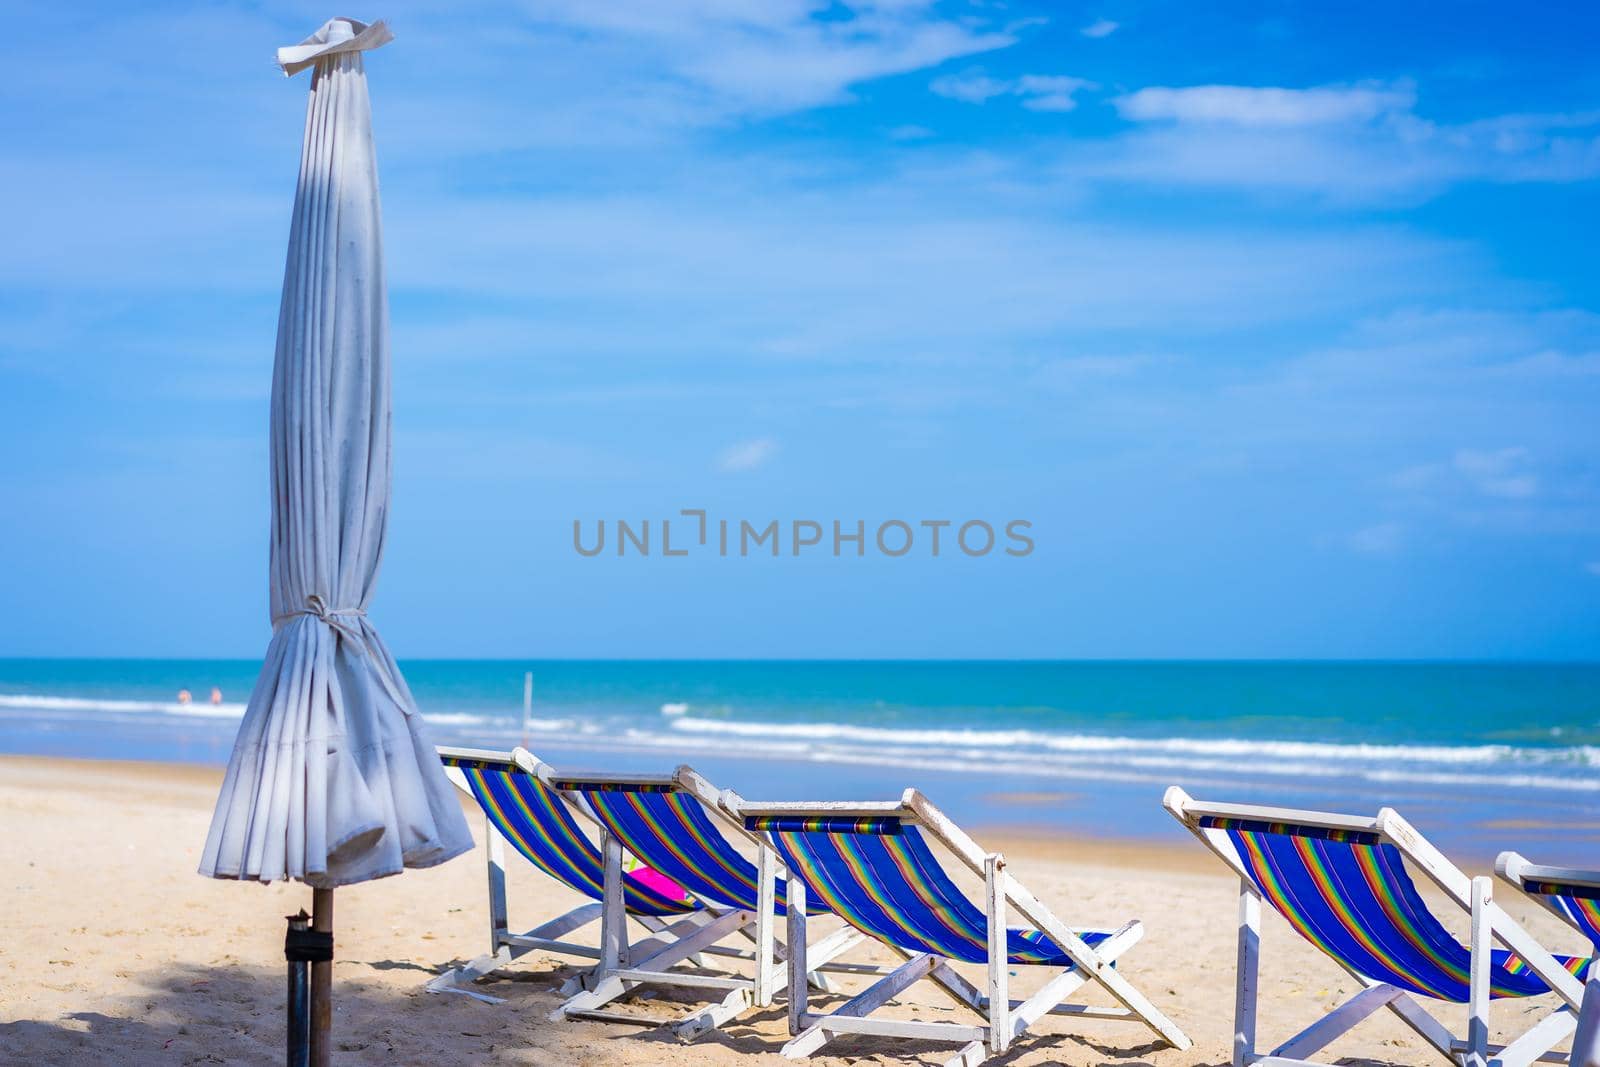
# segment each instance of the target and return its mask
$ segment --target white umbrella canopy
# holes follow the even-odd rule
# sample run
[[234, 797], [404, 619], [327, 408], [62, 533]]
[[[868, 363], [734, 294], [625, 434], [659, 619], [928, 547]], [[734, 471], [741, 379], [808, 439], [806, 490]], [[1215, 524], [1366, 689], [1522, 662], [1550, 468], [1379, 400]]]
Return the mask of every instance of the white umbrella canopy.
[[391, 473], [390, 358], [379, 202], [370, 106], [361, 53], [393, 39], [384, 24], [335, 18], [299, 46], [279, 50], [286, 75], [314, 66], [280, 309], [271, 406], [272, 508], [270, 595], [273, 636], [235, 742], [199, 869], [206, 876], [267, 882], [293, 878], [324, 890], [440, 863], [473, 847], [465, 820], [399, 668], [366, 615], [379, 571], [388, 519]]

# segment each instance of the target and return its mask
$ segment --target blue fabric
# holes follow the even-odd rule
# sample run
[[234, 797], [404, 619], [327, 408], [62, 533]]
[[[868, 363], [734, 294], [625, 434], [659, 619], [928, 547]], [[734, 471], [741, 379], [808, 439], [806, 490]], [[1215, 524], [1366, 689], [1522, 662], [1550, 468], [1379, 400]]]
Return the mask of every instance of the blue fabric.
[[[1406, 870], [1402, 856], [1392, 845], [1298, 833], [1293, 828], [1275, 827], [1269, 831], [1224, 824], [1224, 828], [1262, 896], [1308, 940], [1361, 975], [1425, 996], [1465, 1003], [1469, 996], [1470, 951], [1459, 943], [1430, 912]], [[1491, 955], [1491, 995], [1498, 997], [1525, 997], [1549, 992], [1548, 985], [1511, 953], [1496, 948]], [[1571, 971], [1581, 961], [1557, 957]]]
[[[604, 864], [598, 848], [582, 833], [563, 801], [534, 776], [514, 769], [485, 764], [474, 765], [464, 761], [450, 761], [461, 768], [475, 799], [494, 825], [518, 853], [554, 879], [597, 901], [603, 898]], [[624, 874], [624, 905], [631, 913], [654, 916], [681, 914], [696, 910], [700, 904], [687, 900], [674, 900]]]
[[1600, 887], [1541, 882], [1529, 880], [1524, 882], [1522, 887], [1525, 892], [1546, 897], [1581, 932], [1591, 941], [1596, 950], [1600, 952]]
[[[987, 961], [987, 917], [947, 876], [915, 826], [903, 825], [893, 834], [774, 829], [770, 834], [788, 868], [805, 882], [809, 894], [820, 899], [857, 928], [907, 951], [932, 953], [954, 960], [975, 963]], [[1008, 929], [1007, 942], [1009, 963], [1072, 967], [1072, 960], [1047, 935], [1030, 929]], [[1108, 938], [1107, 932], [1091, 932], [1078, 935], [1092, 947]]]
[[[728, 841], [697, 798], [684, 792], [640, 791], [614, 787], [596, 787], [573, 783], [590, 804], [599, 820], [640, 860], [680, 884], [697, 896], [728, 908], [755, 910], [758, 906], [758, 869]], [[776, 913], [786, 915], [786, 883], [776, 878]], [[825, 907], [808, 907], [809, 914], [823, 914]]]

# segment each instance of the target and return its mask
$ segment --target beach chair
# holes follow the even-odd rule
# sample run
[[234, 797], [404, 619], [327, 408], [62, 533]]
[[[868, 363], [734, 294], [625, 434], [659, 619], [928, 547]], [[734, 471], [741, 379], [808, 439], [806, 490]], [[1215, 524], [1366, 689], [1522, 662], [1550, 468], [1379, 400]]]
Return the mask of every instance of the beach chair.
[[[608, 872], [614, 872], [620, 907], [653, 935], [637, 948], [642, 952], [705, 924], [702, 903], [665, 887], [663, 881], [621, 871], [621, 847], [606, 839], [598, 849], [580, 827], [568, 802], [538, 778], [538, 763], [527, 751], [503, 752], [441, 747], [438, 751], [449, 778], [476, 801], [485, 814], [490, 952], [442, 974], [427, 984], [430, 991], [460, 993], [493, 1003], [500, 1000], [471, 988], [471, 984], [536, 948], [599, 962], [605, 956], [603, 945], [572, 941], [567, 936], [602, 918]], [[521, 935], [509, 930], [505, 876], [505, 846], [507, 842], [540, 871], [592, 900]]]
[[1495, 866], [1500, 876], [1580, 932], [1590, 941], [1595, 955], [1600, 955], [1600, 871], [1536, 865], [1514, 851], [1500, 853]]
[[[1570, 925], [1590, 941], [1592, 947], [1591, 957], [1600, 957], [1600, 871], [1575, 869], [1534, 864], [1514, 851], [1500, 853], [1495, 865], [1500, 876]], [[1572, 1047], [1571, 1067], [1589, 1067], [1600, 1062], [1600, 968], [1591, 965], [1588, 971], [1585, 997]]]
[[[1190, 1047], [1187, 1037], [1114, 969], [1114, 961], [1140, 939], [1143, 929], [1136, 920], [1110, 932], [1069, 928], [1006, 871], [1003, 856], [986, 852], [915, 790], [907, 790], [897, 803], [756, 803], [727, 792], [723, 804], [751, 830], [766, 833], [791, 876], [787, 919], [790, 945], [789, 1024], [792, 1037], [782, 1050], [787, 1058], [807, 1058], [840, 1034], [862, 1034], [960, 1044], [949, 1066], [972, 1067], [1003, 1051], [1045, 1015], [1138, 1020], [1179, 1050]], [[818, 899], [853, 926], [885, 944], [906, 961], [829, 1014], [811, 1012], [806, 985], [793, 977], [806, 969], [806, 900]], [[982, 1020], [978, 1024], [874, 1018], [878, 1009], [924, 978]], [[973, 904], [936, 859], [925, 837], [943, 845], [959, 865], [984, 881], [984, 905]], [[1012, 967], [1037, 967], [1058, 971], [1026, 1000], [1012, 1001], [1007, 988]], [[1066, 998], [1088, 982], [1101, 986], [1119, 1003], [1115, 1007], [1068, 1004]], [[986, 985], [981, 989], [957, 971], [951, 963], [986, 964]], [[1032, 926], [1007, 927], [1012, 909]]]
[[[786, 913], [788, 886], [777, 874], [773, 849], [764, 837], [749, 832], [719, 806], [719, 791], [690, 767], [680, 767], [670, 775], [617, 774], [562, 770], [541, 764], [539, 774], [546, 787], [583, 802], [610, 840], [702, 901], [715, 917], [691, 934], [646, 953], [635, 950], [607, 952], [589, 983], [554, 1012], [551, 1018], [592, 1017], [609, 1002], [644, 984], [661, 984], [723, 992], [722, 1000], [671, 1026], [678, 1038], [690, 1041], [754, 1006], [769, 1007], [791, 977], [782, 960], [787, 947], [777, 941], [773, 924]], [[738, 935], [755, 943], [753, 976], [705, 975], [676, 969], [690, 953]], [[824, 985], [827, 971], [876, 973], [879, 968], [838, 963], [836, 958], [864, 940], [861, 934], [846, 925], [806, 948], [803, 984]], [[757, 854], [753, 863], [729, 840], [728, 833], [746, 842]], [[602, 924], [605, 932], [624, 921], [615, 909]], [[603, 944], [623, 943], [602, 933]]]
[[[1468, 1067], [1516, 1067], [1557, 1058], [1551, 1049], [1573, 1032], [1585, 959], [1553, 956], [1492, 900], [1492, 879], [1466, 876], [1395, 812], [1386, 807], [1373, 817], [1197, 801], [1175, 786], [1167, 791], [1164, 806], [1240, 877], [1234, 1065], [1309, 1064], [1311, 1056], [1382, 1008], [1393, 1012], [1445, 1058]], [[1364, 987], [1343, 1004], [1265, 1055], [1255, 1049], [1261, 900], [1279, 912], [1298, 933], [1349, 972]], [[1504, 1047], [1488, 1043], [1489, 1000], [1531, 997], [1554, 991], [1562, 1004]], [[1463, 946], [1428, 908], [1407, 868], [1418, 870], [1471, 919], [1470, 943]], [[1466, 1036], [1459, 1038], [1421, 1006], [1417, 996], [1467, 1006]]]

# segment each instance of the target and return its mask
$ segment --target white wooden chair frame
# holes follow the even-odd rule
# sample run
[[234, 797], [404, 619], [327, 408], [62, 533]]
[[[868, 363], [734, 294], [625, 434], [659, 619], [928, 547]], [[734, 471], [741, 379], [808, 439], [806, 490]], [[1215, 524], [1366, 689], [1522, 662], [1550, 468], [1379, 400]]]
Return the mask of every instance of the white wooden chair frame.
[[[1539, 1061], [1566, 1062], [1551, 1049], [1572, 1034], [1584, 987], [1492, 899], [1492, 879], [1468, 877], [1391, 808], [1382, 808], [1375, 818], [1263, 806], [1198, 802], [1176, 785], [1166, 792], [1164, 806], [1240, 878], [1233, 1067], [1323, 1067], [1308, 1058], [1382, 1008], [1394, 1013], [1445, 1058], [1464, 1067], [1523, 1067]], [[1206, 816], [1374, 833], [1471, 916], [1469, 989], [1466, 1037], [1458, 1039], [1407, 991], [1367, 977], [1339, 963], [1363, 988], [1339, 1007], [1264, 1055], [1256, 1049], [1256, 1032], [1262, 899], [1237, 853], [1219, 831], [1199, 827], [1199, 820]], [[1495, 941], [1518, 956], [1561, 998], [1563, 1004], [1506, 1046], [1492, 1045], [1488, 1039], [1492, 947]]]
[[[489, 951], [432, 979], [425, 987], [429, 992], [462, 994], [487, 1003], [503, 1003], [503, 999], [472, 988], [476, 981], [505, 967], [530, 951], [541, 950], [593, 961], [602, 959], [602, 946], [567, 940], [568, 935], [602, 919], [603, 902], [588, 902], [521, 934], [510, 933], [505, 874], [505, 838], [485, 813], [489, 934]], [[711, 920], [699, 911], [670, 920], [648, 915], [631, 916], [649, 935], [631, 947], [638, 952], [650, 952], [666, 946], [667, 940], [687, 936]], [[516, 764], [529, 773], [537, 773], [537, 761], [525, 751], [507, 752], [440, 746], [440, 756]], [[445, 767], [447, 777], [467, 796], [473, 795], [460, 768]], [[709, 954], [749, 958], [753, 954], [715, 946], [703, 950]], [[583, 984], [588, 975], [566, 982], [562, 991], [568, 995]], [[581, 819], [594, 823], [588, 809], [568, 804]], [[595, 824], [603, 836], [605, 829]]]
[[[1496, 858], [1495, 868], [1499, 875], [1565, 923], [1576, 928], [1570, 917], [1544, 895], [1529, 891], [1524, 884], [1528, 881], [1552, 882], [1600, 890], [1600, 870], [1580, 869], [1534, 864], [1515, 851], [1505, 851]], [[1587, 980], [1584, 1001], [1574, 1035], [1571, 1067], [1600, 1067], [1600, 965], [1592, 965]], [[1600, 950], [1591, 945], [1591, 951], [1600, 959]], [[1586, 1060], [1579, 1059], [1584, 1053], [1592, 1058]]]
[[[752, 834], [719, 804], [721, 793], [693, 769], [683, 765], [669, 775], [627, 774], [561, 770], [539, 762], [536, 769], [540, 779], [599, 826], [579, 792], [559, 788], [558, 783], [578, 781], [600, 785], [667, 785], [694, 796], [715, 820], [757, 849], [758, 906], [754, 911], [707, 905], [708, 922], [671, 940], [629, 944], [626, 934], [627, 913], [623, 907], [622, 844], [601, 825], [605, 864], [604, 898], [600, 905], [601, 933], [597, 966], [585, 978], [584, 985], [550, 1015], [552, 1021], [577, 1017], [637, 1023], [640, 1017], [604, 1012], [604, 1006], [644, 984], [672, 985], [724, 993], [721, 1000], [668, 1026], [679, 1039], [690, 1042], [753, 1007], [769, 1007], [794, 974], [786, 965], [788, 947], [775, 938], [777, 856], [764, 835]], [[879, 967], [841, 963], [836, 958], [864, 940], [863, 934], [845, 925], [799, 953], [809, 963], [801, 972], [801, 983], [827, 989], [825, 972], [879, 973]], [[698, 974], [674, 969], [701, 952], [717, 953], [723, 940], [740, 935], [754, 943], [754, 951], [736, 953], [754, 964], [754, 976]]]
[[[760, 816], [835, 817], [893, 817], [918, 826], [984, 882], [988, 937], [987, 989], [978, 989], [938, 954], [908, 952], [888, 942], [882, 942], [906, 961], [829, 1014], [810, 1011], [807, 985], [796, 978], [806, 970], [805, 884], [790, 872], [789, 944], [799, 947], [790, 955], [789, 1029], [792, 1037], [781, 1052], [789, 1059], [807, 1058], [840, 1033], [961, 1043], [961, 1048], [945, 1067], [973, 1067], [1002, 1052], [1045, 1015], [1140, 1021], [1180, 1051], [1190, 1047], [1190, 1040], [1113, 967], [1115, 960], [1139, 940], [1144, 930], [1138, 920], [1128, 922], [1093, 949], [1080, 938], [1081, 929], [1069, 928], [1008, 873], [1003, 855], [986, 851], [917, 791], [909, 788], [898, 802], [834, 803], [768, 803], [747, 801], [732, 791], [723, 793], [724, 807], [738, 819]], [[1007, 919], [1011, 908], [1058, 944], [1074, 963], [1025, 1000], [1010, 1000]], [[980, 1024], [894, 1020], [870, 1017], [913, 984], [927, 978], [949, 998], [980, 1015]], [[1108, 991], [1120, 1007], [1065, 1004], [1066, 997], [1091, 981]]]
[[[1571, 919], [1544, 895], [1528, 891], [1525, 886], [1526, 881], [1552, 882], [1600, 890], [1600, 871], [1534, 864], [1515, 851], [1507, 851], [1499, 854], [1495, 864], [1496, 874], [1571, 927]], [[1591, 946], [1592, 951], [1600, 951]]]

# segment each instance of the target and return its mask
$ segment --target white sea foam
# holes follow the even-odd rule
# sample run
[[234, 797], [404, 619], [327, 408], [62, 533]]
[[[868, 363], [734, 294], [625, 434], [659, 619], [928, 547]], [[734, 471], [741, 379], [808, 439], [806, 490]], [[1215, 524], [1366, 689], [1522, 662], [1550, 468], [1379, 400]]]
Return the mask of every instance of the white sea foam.
[[28, 711], [61, 712], [101, 712], [119, 714], [153, 713], [184, 717], [219, 718], [237, 718], [243, 715], [246, 705], [239, 703], [191, 703], [67, 697], [25, 694], [0, 694], [0, 707]]
[[[72, 697], [30, 694], [0, 694], [0, 709], [35, 713], [42, 717], [102, 714], [171, 716], [185, 718], [238, 719], [245, 713], [246, 704], [235, 702], [208, 703]], [[457, 727], [492, 728], [505, 725], [507, 720], [502, 716], [455, 712], [424, 712], [424, 718], [433, 724]], [[572, 730], [579, 725], [572, 719], [533, 719], [528, 723], [533, 730], [550, 731]]]
[[781, 745], [810, 760], [1047, 777], [1162, 781], [1204, 775], [1220, 781], [1267, 776], [1276, 779], [1354, 780], [1451, 788], [1553, 790], [1589, 793], [1600, 791], [1600, 780], [1591, 771], [1600, 765], [1600, 746], [1528, 747], [1494, 744], [1456, 746], [1326, 742], [1270, 739], [1107, 736], [1019, 729], [937, 728], [900, 728], [831, 722], [784, 723], [681, 717], [670, 722], [673, 733], [717, 751], [764, 749]]
[[[692, 756], [701, 754], [1007, 776], [1160, 783], [1179, 780], [1191, 785], [1259, 780], [1338, 782], [1369, 782], [1453, 792], [1493, 790], [1561, 791], [1590, 795], [1600, 791], [1600, 746], [1424, 745], [1267, 739], [1122, 736], [1028, 729], [867, 725], [841, 722], [771, 722], [694, 716], [685, 702], [667, 702], [656, 716], [594, 715], [567, 708], [524, 723], [510, 712], [423, 711], [441, 739], [459, 743], [507, 742], [532, 734], [540, 745], [572, 744], [593, 749], [619, 747]], [[0, 711], [38, 718], [93, 721], [101, 716], [148, 716], [153, 728], [168, 718], [237, 719], [245, 710], [243, 703], [206, 704], [29, 694], [0, 694]]]
[[1468, 746], [1398, 745], [1231, 738], [1205, 739], [1169, 737], [1149, 738], [1059, 733], [1017, 729], [986, 730], [969, 728], [924, 729], [879, 727], [829, 722], [803, 723], [777, 723], [682, 717], [671, 724], [674, 729], [694, 733], [749, 737], [803, 739], [816, 742], [846, 742], [988, 749], [1011, 749], [1092, 755], [1125, 753], [1138, 755], [1175, 754], [1202, 757], [1228, 757], [1282, 761], [1335, 761], [1366, 764], [1388, 762], [1457, 765], [1490, 765], [1512, 762], [1572, 764], [1587, 767], [1600, 766], [1600, 747], [1525, 748], [1499, 744]]

